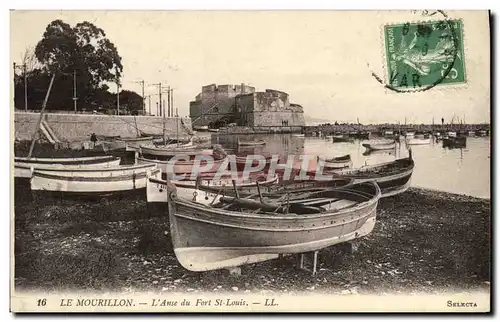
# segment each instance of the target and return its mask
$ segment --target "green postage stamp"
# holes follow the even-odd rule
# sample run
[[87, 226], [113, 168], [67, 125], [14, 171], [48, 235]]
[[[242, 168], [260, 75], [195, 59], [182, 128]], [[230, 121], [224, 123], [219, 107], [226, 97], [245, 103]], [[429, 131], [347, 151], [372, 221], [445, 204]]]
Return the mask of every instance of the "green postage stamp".
[[387, 60], [387, 84], [396, 89], [423, 89], [445, 84], [457, 84], [466, 82], [466, 74], [464, 56], [462, 24], [462, 20], [441, 20], [434, 21], [388, 25], [384, 26], [385, 47]]

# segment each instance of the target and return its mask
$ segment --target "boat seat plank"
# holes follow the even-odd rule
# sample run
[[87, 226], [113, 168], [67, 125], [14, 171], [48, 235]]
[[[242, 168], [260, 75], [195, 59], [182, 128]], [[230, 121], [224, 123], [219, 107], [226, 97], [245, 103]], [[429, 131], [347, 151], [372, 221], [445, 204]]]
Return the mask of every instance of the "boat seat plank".
[[327, 210], [341, 210], [355, 206], [359, 203], [358, 202], [350, 200], [340, 200], [333, 203], [324, 205], [321, 207]]

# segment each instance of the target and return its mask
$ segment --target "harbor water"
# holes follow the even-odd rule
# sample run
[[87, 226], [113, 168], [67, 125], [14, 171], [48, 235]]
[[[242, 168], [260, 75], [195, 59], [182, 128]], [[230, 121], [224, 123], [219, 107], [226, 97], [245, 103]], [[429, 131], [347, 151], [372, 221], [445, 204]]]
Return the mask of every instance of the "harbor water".
[[[490, 137], [467, 137], [466, 148], [444, 148], [442, 143], [431, 139], [431, 144], [421, 145], [411, 145], [412, 154], [415, 164], [411, 185], [415, 187], [425, 188], [483, 198], [490, 198]], [[401, 140], [402, 144], [397, 144], [394, 150], [367, 153], [362, 144], [368, 142], [362, 140], [334, 143], [331, 138], [309, 137], [297, 137], [290, 134], [274, 134], [270, 135], [242, 135], [238, 137], [243, 140], [255, 140], [262, 139], [266, 140], [266, 145], [258, 148], [237, 148], [237, 136], [213, 135], [212, 142], [220, 144], [228, 149], [249, 152], [277, 153], [283, 155], [318, 155], [330, 158], [347, 154], [351, 155], [353, 166], [357, 168], [367, 165], [373, 165], [390, 161], [408, 156], [408, 146]]]

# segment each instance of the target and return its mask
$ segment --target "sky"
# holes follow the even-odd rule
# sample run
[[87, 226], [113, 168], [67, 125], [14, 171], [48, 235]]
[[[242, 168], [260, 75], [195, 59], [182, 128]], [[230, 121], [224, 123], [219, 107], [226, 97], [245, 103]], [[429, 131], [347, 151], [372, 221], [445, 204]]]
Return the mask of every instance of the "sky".
[[[58, 18], [73, 26], [79, 22], [88, 21], [103, 29], [110, 40], [116, 45], [123, 62], [123, 88], [141, 93], [141, 87], [136, 81], [146, 81], [145, 95], [154, 94], [158, 90], [153, 84], [160, 82], [174, 89], [174, 105], [182, 116], [189, 115], [189, 104], [205, 84], [248, 84], [260, 91], [270, 88], [289, 92], [291, 102], [301, 104], [307, 117], [342, 122], [381, 123], [432, 123], [433, 117], [437, 124], [443, 116], [447, 124], [452, 118], [463, 119], [468, 123], [490, 122], [490, 52], [488, 15], [486, 11], [446, 11], [448, 17], [462, 19], [464, 27], [465, 62], [467, 83], [456, 86], [442, 85], [422, 93], [397, 93], [386, 89], [371, 76], [372, 71], [383, 77], [386, 71], [385, 45], [382, 30], [383, 25], [423, 20], [422, 16], [408, 11], [12, 11], [10, 19], [10, 49], [11, 63], [20, 61], [26, 48], [36, 46], [48, 24]], [[151, 98], [152, 111], [156, 111], [157, 95]]]

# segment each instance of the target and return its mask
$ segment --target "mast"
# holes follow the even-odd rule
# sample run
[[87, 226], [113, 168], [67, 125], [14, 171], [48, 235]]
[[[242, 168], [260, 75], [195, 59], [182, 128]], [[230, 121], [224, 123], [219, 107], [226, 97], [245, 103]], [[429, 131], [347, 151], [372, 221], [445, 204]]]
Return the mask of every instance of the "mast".
[[30, 159], [34, 148], [36, 137], [37, 134], [40, 128], [41, 120], [42, 122], [43, 113], [47, 104], [47, 103], [50, 93], [54, 80], [55, 76], [55, 72], [54, 72], [51, 79], [48, 90], [45, 97], [40, 114], [35, 130], [32, 137], [32, 140], [30, 148], [28, 155], [28, 159]]
[[177, 146], [179, 146], [179, 121], [178, 110], [176, 107], [176, 128], [177, 142]]

